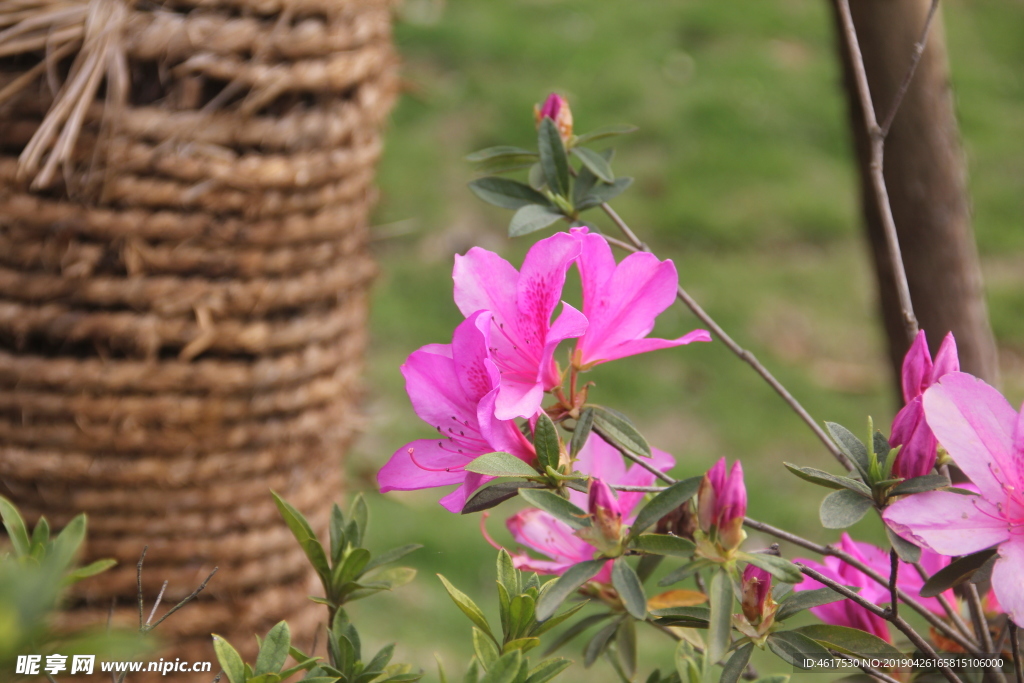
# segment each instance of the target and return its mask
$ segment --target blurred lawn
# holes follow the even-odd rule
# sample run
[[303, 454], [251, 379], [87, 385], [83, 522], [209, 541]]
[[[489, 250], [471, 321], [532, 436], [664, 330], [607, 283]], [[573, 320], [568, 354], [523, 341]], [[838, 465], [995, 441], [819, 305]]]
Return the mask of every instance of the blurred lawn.
[[[509, 213], [482, 204], [464, 188], [473, 172], [462, 156], [492, 144], [533, 144], [532, 105], [554, 89], [570, 97], [578, 132], [615, 123], [635, 123], [641, 131], [619, 141], [615, 170], [638, 180], [615, 206], [661, 256], [675, 259], [684, 285], [731, 334], [760, 357], [818, 420], [836, 420], [862, 432], [868, 414], [885, 430], [894, 412], [873, 305], [873, 285], [859, 232], [855, 187], [827, 3], [796, 0], [651, 0], [628, 2], [569, 0], [476, 1], [408, 0], [397, 31], [408, 90], [395, 112], [380, 176], [382, 199], [377, 214], [377, 254], [383, 270], [376, 287], [369, 369], [368, 431], [348, 460], [353, 487], [373, 491], [375, 471], [401, 444], [429, 433], [408, 408], [398, 365], [423, 343], [446, 342], [460, 317], [451, 300], [451, 255], [478, 244], [517, 260], [533, 240], [511, 243], [503, 236]], [[819, 529], [814, 512], [822, 492], [784, 472], [782, 460], [836, 469], [812, 435], [754, 373], [718, 343], [649, 354], [598, 368], [593, 396], [634, 416], [653, 444], [676, 454], [679, 476], [697, 475], [719, 457], [744, 459], [752, 515], [830, 543], [838, 535]], [[993, 0], [951, 0], [943, 5], [993, 320], [1002, 352], [1005, 388], [1012, 401], [1024, 398], [1024, 136], [1024, 5]], [[432, 653], [440, 652], [451, 674], [461, 675], [470, 654], [469, 623], [448, 600], [433, 573], [442, 572], [480, 603], [495, 621], [494, 552], [480, 537], [477, 516], [460, 518], [437, 506], [438, 491], [369, 497], [374, 516], [371, 538], [378, 549], [406, 542], [424, 543], [413, 562], [422, 572], [411, 587], [352, 607], [371, 645], [398, 639], [402, 658], [433, 670]], [[671, 664], [671, 647], [651, 633], [642, 673]], [[688, 312], [675, 308], [664, 314], [658, 333], [672, 337], [697, 325]], [[509, 507], [497, 510], [489, 528], [501, 544], [512, 543], [500, 524]], [[878, 540], [878, 523], [866, 520], [857, 534]], [[614, 679], [606, 663], [594, 669], [602, 681]], [[562, 652], [576, 659], [582, 641]], [[574, 671], [565, 681], [583, 681], [582, 669]]]

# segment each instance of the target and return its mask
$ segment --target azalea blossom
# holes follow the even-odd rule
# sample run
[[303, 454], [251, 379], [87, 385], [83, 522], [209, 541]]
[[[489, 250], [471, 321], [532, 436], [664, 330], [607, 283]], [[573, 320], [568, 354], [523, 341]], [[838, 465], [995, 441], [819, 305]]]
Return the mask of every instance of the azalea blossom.
[[[799, 558], [793, 560], [807, 566], [839, 584], [853, 588], [860, 588], [857, 595], [879, 606], [891, 601], [890, 591], [856, 568], [835, 557], [828, 556], [823, 559], [823, 564], [811, 560]], [[812, 608], [811, 612], [825, 623], [860, 629], [892, 643], [887, 621], [849, 599], [839, 601]], [[847, 533], [843, 533], [837, 548], [852, 556], [884, 577], [888, 577], [891, 571], [890, 556], [888, 552], [869, 543], [854, 541]], [[939, 615], [946, 615], [938, 598], [920, 598], [919, 593], [925, 582], [913, 566], [901, 561], [896, 582], [898, 587], [916, 599], [929, 610]], [[921, 558], [921, 563], [928, 573], [933, 574], [950, 563], [948, 558], [925, 550]], [[820, 589], [826, 586], [811, 578], [805, 576], [802, 582], [794, 587], [798, 591]], [[953, 591], [947, 591], [944, 595], [950, 602], [955, 602]]]
[[460, 512], [470, 494], [489, 478], [465, 471], [464, 466], [479, 455], [503, 450], [531, 463], [536, 457], [533, 448], [512, 421], [500, 420], [494, 417], [494, 407], [499, 388], [499, 372], [488, 351], [492, 325], [490, 312], [480, 311], [472, 315], [456, 328], [450, 345], [428, 345], [411, 354], [402, 368], [408, 394], [417, 415], [435, 429], [439, 435], [431, 439], [422, 439], [406, 444], [396, 451], [377, 475], [381, 491], [423, 489], [461, 483], [457, 490], [441, 499], [441, 505], [453, 512]]
[[[561, 574], [575, 564], [594, 559], [598, 548], [577, 536], [571, 527], [548, 513], [534, 508], [528, 508], [509, 518], [507, 525], [514, 539], [520, 544], [549, 558], [545, 560], [535, 558], [526, 553], [512, 553], [512, 559], [517, 568], [545, 574]], [[578, 470], [604, 483], [623, 485], [649, 486], [654, 483], [655, 476], [637, 464], [627, 470], [619, 452], [596, 434], [592, 434], [580, 452], [576, 465]], [[604, 499], [604, 493], [594, 495], [604, 502], [595, 502], [621, 515], [622, 523], [627, 525], [636, 517], [632, 513], [645, 494], [636, 492], [619, 492], [617, 496], [609, 490], [613, 500]], [[666, 452], [652, 448], [651, 465], [664, 472], [672, 468], [676, 461]], [[571, 502], [584, 509], [588, 508], [588, 495], [571, 489], [570, 494]], [[593, 580], [602, 583], [610, 583], [611, 559]]]
[[495, 405], [495, 415], [502, 420], [533, 417], [540, 408], [544, 391], [562, 383], [553, 360], [554, 350], [562, 340], [581, 336], [587, 330], [587, 320], [581, 312], [564, 303], [561, 313], [553, 323], [551, 318], [560, 300], [568, 268], [580, 254], [581, 244], [567, 233], [558, 233], [536, 243], [527, 253], [520, 271], [495, 253], [474, 246], [465, 256], [456, 256], [453, 275], [455, 304], [466, 317], [482, 310], [489, 310], [493, 327], [488, 348], [500, 375], [500, 386]]
[[641, 252], [631, 254], [617, 264], [607, 241], [599, 235], [590, 233], [587, 227], [572, 228], [571, 235], [580, 242], [582, 249], [577, 265], [582, 280], [583, 312], [589, 323], [586, 332], [578, 341], [574, 363], [584, 369], [608, 361], [650, 351], [682, 345], [697, 341], [711, 341], [710, 333], [699, 329], [673, 340], [646, 338], [654, 327], [656, 317], [674, 302], [678, 286], [677, 270], [671, 260], [660, 261], [652, 254]]
[[991, 584], [998, 602], [1016, 624], [1024, 626], [1024, 583], [1021, 579], [1021, 568], [1024, 564], [1024, 419], [998, 391], [973, 376], [959, 372], [946, 375], [924, 393], [923, 404], [926, 419], [938, 440], [956, 464], [978, 489], [979, 495], [965, 495], [950, 491], [934, 491], [908, 496], [887, 508], [883, 517], [897, 533], [910, 541], [944, 555], [965, 555], [996, 546], [999, 558], [993, 567]]
[[932, 430], [925, 419], [922, 398], [924, 392], [946, 374], [959, 371], [959, 362], [955, 340], [951, 332], [945, 337], [933, 361], [928, 348], [925, 331], [921, 329], [905, 357], [902, 368], [902, 386], [905, 405], [894, 418], [889, 442], [893, 447], [902, 446], [893, 467], [894, 475], [905, 479], [925, 475], [932, 471], [937, 457], [937, 442]]
[[741, 463], [737, 460], [726, 476], [726, 459], [723, 457], [706, 473], [698, 492], [697, 512], [699, 525], [702, 531], [727, 549], [737, 549], [746, 537], [742, 527], [746, 511], [747, 499]]

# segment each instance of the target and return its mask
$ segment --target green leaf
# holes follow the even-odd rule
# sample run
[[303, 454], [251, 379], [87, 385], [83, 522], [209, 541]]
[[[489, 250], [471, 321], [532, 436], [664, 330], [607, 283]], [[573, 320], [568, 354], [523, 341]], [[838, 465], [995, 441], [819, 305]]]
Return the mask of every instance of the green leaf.
[[332, 565], [336, 565], [341, 560], [347, 541], [345, 530], [345, 523], [344, 516], [340, 508], [336, 503], [332, 507], [329, 531], [331, 550], [331, 559]]
[[696, 547], [693, 541], [680, 537], [664, 534], [641, 534], [629, 544], [631, 548], [656, 555], [672, 556], [689, 558], [693, 556]]
[[589, 408], [585, 408], [580, 414], [580, 416], [576, 423], [570, 443], [570, 455], [574, 458], [576, 458], [590, 435], [593, 425], [593, 409]]
[[803, 580], [803, 576], [797, 566], [788, 560], [774, 555], [763, 553], [741, 553], [740, 558], [768, 572], [777, 579], [788, 583], [797, 584]]
[[611, 640], [615, 635], [621, 622], [623, 617], [620, 618], [607, 625], [595, 634], [587, 644], [584, 649], [584, 667], [589, 668], [605, 650]]
[[511, 598], [509, 610], [509, 632], [512, 638], [519, 638], [527, 634], [530, 626], [534, 623], [535, 607], [535, 600], [529, 594], [515, 595]]
[[269, 673], [279, 673], [288, 657], [291, 639], [289, 627], [286, 621], [281, 621], [271, 628], [261, 646], [255, 664], [254, 673], [258, 675]]
[[836, 423], [826, 422], [826, 427], [833, 440], [841, 452], [851, 460], [865, 480], [869, 480], [869, 458], [866, 446], [848, 429]]
[[546, 228], [564, 217], [562, 213], [553, 208], [532, 204], [518, 209], [513, 216], [508, 227], [508, 234], [509, 238], [519, 237]]
[[810, 668], [803, 666], [804, 660], [810, 658], [831, 660], [832, 656], [825, 647], [810, 638], [795, 631], [780, 631], [768, 635], [767, 642], [769, 649], [784, 661], [797, 668]]
[[637, 569], [637, 573], [643, 583], [651, 577], [663, 560], [665, 556], [652, 554], [646, 554], [641, 556]]
[[906, 562], [915, 563], [921, 560], [921, 548], [904, 539], [897, 534], [890, 528], [886, 526], [886, 533], [891, 545], [896, 551], [899, 557]]
[[498, 552], [497, 561], [497, 582], [506, 589], [509, 595], [518, 595], [521, 591], [519, 572], [515, 569], [513, 561], [509, 553], [503, 548]]
[[490, 476], [501, 477], [534, 477], [539, 476], [538, 472], [522, 460], [509, 453], [499, 451], [497, 452], [487, 453], [476, 458], [467, 464], [464, 468], [468, 471]]
[[364, 672], [383, 672], [388, 665], [393, 656], [395, 644], [390, 644], [383, 647], [365, 667]]
[[480, 681], [480, 683], [513, 683], [519, 673], [523, 660], [523, 655], [518, 649], [503, 655], [494, 662], [488, 669], [486, 673]]
[[880, 463], [884, 463], [892, 450], [888, 441], [884, 435], [876, 429], [873, 433], [873, 449]]
[[532, 489], [520, 491], [520, 495], [527, 503], [551, 514], [575, 529], [581, 529], [590, 526], [590, 521], [586, 513], [569, 501], [548, 490]]
[[304, 516], [275, 492], [271, 491], [279, 512], [319, 576], [326, 585], [329, 581], [331, 573], [327, 557], [321, 544]]
[[574, 147], [570, 152], [578, 158], [579, 158], [582, 164], [594, 174], [597, 178], [606, 183], [613, 183], [615, 179], [614, 174], [610, 165], [601, 155], [596, 152], [585, 147]]
[[15, 505], [5, 497], [0, 496], [0, 516], [10, 539], [16, 555], [20, 557], [27, 556], [30, 552], [31, 545], [24, 521]]
[[602, 406], [591, 406], [594, 411], [594, 423], [593, 428], [612, 445], [635, 455], [651, 457], [651, 450], [646, 440], [627, 417], [618, 412]]
[[675, 569], [659, 581], [658, 585], [663, 587], [668, 586], [683, 580], [691, 576], [700, 570], [710, 565], [709, 561], [702, 559], [698, 559]]
[[878, 637], [861, 630], [848, 627], [823, 624], [814, 624], [796, 629], [794, 632], [814, 640], [826, 647], [856, 656], [869, 656], [898, 657], [902, 656], [899, 650], [890, 644]]
[[866, 496], [871, 496], [871, 490], [862, 482], [849, 477], [833, 475], [827, 472], [813, 468], [799, 466], [783, 462], [784, 466], [790, 471], [802, 479], [834, 490], [848, 489]]
[[584, 197], [582, 201], [576, 203], [575, 207], [578, 211], [582, 211], [612, 200], [631, 186], [633, 182], [633, 177], [619, 176], [612, 184], [598, 184]]
[[564, 658], [554, 658], [544, 660], [530, 671], [525, 683], [546, 683], [555, 677], [570, 666], [574, 662]]
[[733, 588], [731, 579], [724, 568], [719, 568], [712, 576], [709, 592], [710, 614], [707, 655], [711, 663], [718, 663], [727, 651], [731, 642], [731, 620], [733, 604]]
[[502, 649], [503, 653], [507, 653], [516, 650], [521, 650], [524, 654], [528, 651], [540, 645], [540, 639], [536, 637], [523, 637], [507, 642]]
[[71, 566], [78, 551], [85, 539], [87, 523], [85, 513], [74, 516], [53, 540], [50, 550], [57, 566], [67, 568]]
[[343, 561], [343, 562], [335, 567], [332, 576], [332, 585], [335, 590], [339, 589], [347, 583], [357, 580], [362, 574], [370, 559], [370, 555], [369, 551], [363, 548], [354, 548]]
[[640, 511], [631, 528], [630, 537], [636, 537], [643, 531], [655, 524], [663, 517], [691, 499], [697, 493], [703, 477], [693, 477], [675, 483], [655, 495]]
[[997, 549], [993, 548], [961, 557], [957, 559], [930, 577], [925, 583], [920, 592], [920, 596], [926, 598], [934, 597], [949, 589], [966, 581], [997, 553]]
[[753, 643], [747, 643], [736, 650], [724, 665], [719, 683], [737, 683], [749, 662], [754, 645]]
[[368, 508], [363, 495], [358, 493], [352, 503], [349, 515], [354, 523], [357, 530], [356, 538], [350, 539], [353, 546], [361, 546], [365, 538], [366, 530], [368, 524], [369, 514]]
[[364, 571], [368, 572], [381, 566], [394, 562], [423, 547], [421, 544], [408, 544], [389, 550], [371, 559], [366, 566]]
[[560, 457], [560, 444], [556, 427], [550, 417], [542, 411], [537, 418], [534, 434], [534, 445], [537, 455], [538, 463], [543, 471], [549, 467], [557, 469]]
[[569, 166], [565, 149], [556, 125], [549, 117], [544, 117], [541, 121], [538, 131], [538, 146], [541, 166], [547, 185], [555, 194], [567, 196], [569, 188]]
[[478, 628], [474, 627], [472, 630], [473, 648], [478, 659], [485, 670], [489, 669], [492, 664], [497, 661], [500, 655], [498, 648], [494, 641]]
[[525, 183], [505, 178], [493, 176], [488, 176], [469, 183], [470, 190], [480, 199], [490, 204], [507, 209], [515, 210], [532, 205], [537, 205], [549, 207], [551, 204], [545, 196]]
[[[829, 587], [819, 589], [795, 592], [788, 598], [781, 603], [775, 617], [776, 622], [780, 622], [804, 610], [839, 601], [846, 598]], [[856, 592], [860, 588], [851, 588]]]
[[616, 633], [616, 647], [618, 658], [628, 679], [631, 680], [635, 677], [637, 670], [637, 637], [635, 624], [632, 620], [624, 619], [619, 626]]
[[237, 650], [225, 639], [217, 634], [212, 635], [215, 653], [223, 671], [228, 679], [229, 683], [245, 683], [245, 673], [244, 664]]
[[494, 146], [474, 152], [464, 157], [465, 160], [474, 163], [494, 160], [505, 157], [536, 157], [537, 153], [520, 147], [510, 146]]
[[451, 598], [460, 609], [470, 620], [493, 640], [497, 644], [497, 640], [494, 636], [486, 619], [483, 613], [480, 609], [467, 595], [463, 593], [454, 586], [442, 575], [437, 574]]
[[549, 645], [544, 653], [545, 656], [550, 654], [592, 626], [614, 616], [611, 612], [601, 614], [591, 615], [582, 619], [571, 626], [555, 638]]
[[599, 559], [579, 563], [567, 569], [539, 599], [536, 606], [535, 617], [538, 621], [544, 621], [552, 616], [562, 603], [567, 598], [599, 572], [607, 560]]
[[930, 491], [945, 487], [950, 485], [950, 481], [942, 474], [931, 474], [907, 479], [898, 484], [888, 491], [889, 497], [894, 496], [914, 494]]
[[45, 517], [40, 517], [37, 522], [35, 527], [33, 530], [30, 543], [31, 546], [45, 546], [48, 542], [50, 538], [50, 529], [48, 521]]
[[576, 604], [550, 618], [542, 623], [534, 623], [532, 634], [539, 636], [556, 627], [570, 618], [587, 605], [587, 600]]
[[635, 126], [626, 124], [619, 124], [600, 128], [590, 132], [577, 136], [573, 142], [577, 145], [585, 144], [599, 139], [633, 133], [639, 129]]
[[873, 507], [872, 500], [848, 489], [842, 489], [834, 492], [825, 497], [821, 504], [819, 514], [822, 525], [829, 529], [843, 529], [851, 526], [862, 519], [869, 509]]
[[520, 489], [529, 488], [541, 488], [545, 485], [540, 483], [518, 480], [514, 481], [499, 481], [479, 490], [472, 495], [462, 509], [461, 514], [469, 514], [490, 509], [518, 495]]
[[622, 600], [627, 612], [636, 619], [641, 621], [645, 619], [647, 611], [646, 603], [647, 603], [642, 584], [632, 567], [627, 562], [625, 557], [619, 557], [614, 562], [612, 572], [612, 584]]
[[110, 558], [100, 559], [85, 566], [77, 568], [69, 573], [65, 578], [66, 583], [70, 584], [98, 574], [116, 565], [117, 561]]

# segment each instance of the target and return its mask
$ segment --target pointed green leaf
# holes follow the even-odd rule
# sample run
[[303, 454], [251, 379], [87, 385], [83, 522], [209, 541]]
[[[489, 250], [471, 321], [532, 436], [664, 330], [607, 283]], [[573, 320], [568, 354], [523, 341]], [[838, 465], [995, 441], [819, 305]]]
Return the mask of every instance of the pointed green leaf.
[[67, 568], [71, 566], [78, 551], [85, 539], [87, 523], [85, 513], [74, 516], [52, 542], [50, 550], [57, 566]]
[[637, 620], [644, 620], [647, 612], [646, 599], [642, 585], [634, 570], [626, 561], [625, 557], [619, 557], [614, 562], [612, 572], [612, 580], [613, 586], [622, 600], [627, 612]]
[[573, 661], [563, 658], [551, 658], [543, 661], [530, 671], [525, 683], [546, 683], [551, 680], [571, 665]]
[[713, 574], [709, 591], [710, 614], [707, 655], [711, 663], [718, 663], [727, 651], [731, 642], [731, 620], [733, 604], [733, 589], [731, 580], [728, 573], [721, 568]]
[[841, 452], [851, 460], [861, 474], [862, 478], [866, 480], [869, 478], [869, 458], [866, 446], [848, 429], [836, 423], [826, 422], [826, 427], [833, 440]]
[[34, 529], [33, 530], [30, 545], [33, 546], [44, 546], [49, 542], [50, 536], [50, 529], [49, 524], [45, 516], [41, 516], [38, 520]]
[[564, 611], [556, 615], [541, 623], [535, 623], [530, 635], [542, 635], [551, 629], [556, 627], [570, 618], [587, 605], [588, 603], [584, 601], [571, 606]]
[[226, 640], [221, 636], [214, 634], [212, 636], [215, 653], [219, 663], [230, 683], [245, 683], [246, 678], [244, 664], [237, 650]]
[[70, 584], [98, 574], [116, 565], [117, 561], [111, 558], [105, 558], [91, 563], [85, 566], [77, 568], [69, 573], [65, 578], [66, 583]]
[[31, 545], [24, 521], [15, 505], [5, 497], [0, 496], [0, 515], [14, 549], [16, 556], [23, 557], [29, 554]]
[[520, 495], [527, 503], [551, 514], [576, 530], [590, 526], [590, 521], [586, 512], [577, 507], [569, 501], [548, 490], [534, 489], [524, 489], [520, 491]]
[[514, 210], [531, 205], [550, 206], [548, 199], [542, 194], [528, 185], [511, 179], [493, 176], [488, 176], [469, 183], [470, 190], [479, 198], [488, 203], [502, 208]]
[[550, 417], [542, 411], [537, 418], [534, 434], [534, 445], [537, 455], [538, 463], [543, 471], [549, 467], [557, 469], [560, 457], [560, 444], [556, 428]]
[[601, 406], [591, 406], [594, 411], [594, 429], [612, 445], [636, 455], [651, 457], [651, 450], [646, 440], [626, 416], [614, 410]]
[[958, 558], [945, 567], [934, 574], [926, 581], [920, 592], [921, 597], [928, 598], [937, 596], [947, 590], [968, 580], [998, 552], [993, 548]]
[[513, 683], [518, 675], [523, 661], [523, 656], [520, 650], [517, 649], [498, 658], [488, 669], [486, 673], [480, 681], [480, 683]]
[[543, 117], [538, 129], [538, 146], [541, 166], [548, 187], [556, 194], [567, 196], [569, 188], [569, 166], [565, 149], [556, 125], [549, 117]]
[[540, 645], [540, 639], [536, 637], [523, 637], [507, 642], [502, 649], [503, 654], [515, 650], [519, 650], [525, 654], [526, 652]]
[[708, 560], [698, 559], [675, 569], [659, 581], [658, 585], [663, 587], [668, 586], [686, 579], [702, 569], [710, 565]]
[[349, 515], [356, 527], [358, 531], [355, 538], [350, 540], [354, 546], [361, 546], [364, 542], [369, 516], [369, 511], [364, 497], [362, 493], [358, 493], [352, 503]]
[[804, 660], [810, 658], [831, 660], [832, 656], [827, 649], [810, 638], [795, 631], [779, 631], [768, 636], [767, 643], [770, 650], [790, 665], [801, 669], [805, 668]]
[[921, 555], [921, 548], [897, 535], [892, 529], [886, 526], [886, 534], [893, 548], [896, 550], [897, 554], [903, 561], [913, 563], [920, 561]]
[[647, 554], [641, 556], [637, 569], [637, 573], [642, 582], [646, 582], [653, 574], [664, 559], [663, 555]]
[[464, 157], [464, 160], [475, 163], [489, 161], [504, 157], [536, 157], [537, 153], [520, 147], [510, 146], [495, 146], [474, 152]]
[[515, 568], [513, 561], [510, 555], [504, 548], [498, 551], [497, 562], [497, 582], [506, 589], [510, 595], [515, 595], [521, 592], [519, 573]]
[[619, 124], [600, 128], [590, 132], [577, 136], [574, 141], [576, 145], [585, 144], [599, 139], [633, 133], [639, 129], [635, 126], [626, 124]]
[[570, 443], [570, 455], [574, 458], [576, 458], [590, 435], [593, 425], [593, 410], [590, 408], [585, 408], [580, 414], [580, 416], [576, 423]]
[[642, 534], [630, 543], [630, 548], [657, 555], [681, 557], [689, 558], [693, 556], [696, 547], [693, 541], [685, 538], [664, 534], [653, 534]]
[[741, 553], [740, 558], [768, 572], [778, 580], [794, 584], [802, 582], [803, 576], [797, 566], [784, 558], [765, 553]]
[[945, 487], [950, 485], [950, 481], [943, 474], [933, 474], [908, 479], [898, 484], [887, 492], [890, 497], [894, 496], [915, 494], [934, 490]]
[[460, 514], [469, 514], [490, 509], [516, 496], [521, 489], [531, 488], [536, 489], [545, 486], [539, 483], [517, 480], [513, 481], [499, 481], [477, 491], [471, 496], [463, 508]]
[[637, 635], [634, 621], [627, 619], [623, 619], [616, 633], [616, 653], [628, 680], [632, 680], [635, 676], [637, 671]]
[[564, 217], [564, 215], [555, 209], [534, 204], [530, 204], [519, 209], [513, 215], [508, 228], [508, 236], [512, 238], [522, 236], [546, 228]]
[[900, 651], [892, 645], [878, 637], [861, 630], [848, 627], [825, 624], [815, 624], [799, 628], [789, 633], [796, 633], [814, 640], [826, 647], [856, 656], [902, 657]]
[[437, 574], [451, 598], [464, 614], [477, 626], [497, 643], [497, 639], [495, 638], [483, 613], [477, 605], [465, 594], [460, 591], [455, 587], [442, 575]]
[[479, 629], [474, 626], [472, 635], [474, 651], [483, 668], [486, 670], [496, 661], [500, 655], [498, 648], [494, 641]]
[[328, 582], [331, 574], [328, 560], [323, 548], [305, 517], [291, 505], [280, 497], [276, 492], [271, 491], [279, 512], [314, 568], [324, 583]]
[[656, 524], [660, 519], [688, 501], [696, 494], [703, 477], [692, 477], [675, 483], [657, 494], [640, 510], [630, 532], [630, 537], [635, 537], [652, 525]]
[[605, 650], [613, 637], [614, 637], [623, 618], [621, 617], [607, 625], [595, 634], [587, 644], [584, 649], [584, 667], [589, 668]]
[[614, 613], [607, 613], [587, 616], [574, 624], [556, 637], [549, 645], [544, 653], [545, 656], [550, 654], [589, 628], [603, 621], [613, 617]]
[[366, 566], [364, 571], [369, 572], [376, 568], [398, 560], [414, 551], [424, 547], [420, 544], [407, 544], [387, 551], [371, 559]]
[[535, 607], [535, 600], [528, 594], [511, 596], [509, 611], [509, 633], [512, 638], [516, 639], [526, 635], [530, 627], [534, 623]]
[[261, 646], [255, 663], [254, 674], [259, 675], [269, 673], [279, 673], [287, 659], [291, 642], [289, 626], [286, 621], [281, 621], [271, 628]]
[[723, 668], [719, 683], [737, 683], [749, 662], [754, 645], [753, 643], [747, 643], [736, 650], [734, 654], [728, 659]]
[[589, 209], [612, 200], [631, 186], [633, 182], [633, 177], [620, 176], [616, 178], [614, 182], [610, 184], [602, 183], [597, 184], [581, 201], [576, 203], [575, 207], [577, 211], [581, 211]]
[[603, 157], [596, 152], [585, 147], [574, 147], [570, 152], [579, 159], [583, 165], [593, 173], [597, 178], [606, 183], [613, 183], [615, 179], [614, 174], [610, 165]]
[[553, 584], [552, 588], [543, 594], [536, 605], [535, 618], [539, 621], [544, 621], [553, 615], [563, 601], [599, 572], [607, 560], [600, 559], [587, 561], [574, 565], [565, 571]]
[[[781, 603], [775, 617], [776, 621], [780, 622], [804, 610], [843, 600], [845, 597], [829, 588], [825, 588], [795, 592], [788, 598]], [[850, 590], [859, 591], [858, 587]]]
[[355, 581], [360, 577], [368, 563], [370, 558], [370, 552], [363, 548], [355, 548], [348, 555], [341, 564], [336, 566], [332, 576], [332, 584], [335, 590], [339, 589], [347, 583]]
[[848, 489], [842, 489], [829, 494], [822, 502], [819, 513], [821, 523], [826, 529], [845, 529], [859, 521], [873, 506], [872, 500]]
[[499, 451], [481, 455], [470, 462], [464, 467], [468, 471], [493, 477], [536, 477], [540, 474], [532, 467], [522, 460], [509, 453]]
[[862, 482], [849, 477], [835, 475], [815, 468], [803, 467], [783, 462], [784, 466], [795, 475], [807, 481], [835, 490], [848, 489], [866, 496], [871, 496], [871, 490]]
[[331, 548], [331, 558], [332, 566], [340, 562], [347, 540], [345, 532], [346, 525], [343, 514], [340, 508], [337, 504], [333, 504], [332, 508], [329, 528], [329, 532]]

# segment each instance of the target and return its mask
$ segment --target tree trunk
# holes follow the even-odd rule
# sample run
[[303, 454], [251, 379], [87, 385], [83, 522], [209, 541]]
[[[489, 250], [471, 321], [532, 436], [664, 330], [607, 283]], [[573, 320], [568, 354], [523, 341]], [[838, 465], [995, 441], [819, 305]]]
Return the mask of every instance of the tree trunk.
[[[934, 353], [947, 331], [954, 331], [962, 369], [995, 384], [998, 380], [998, 358], [987, 312], [978, 257], [972, 229], [965, 166], [950, 88], [950, 76], [940, 11], [934, 19], [920, 63], [885, 142], [884, 173], [915, 312]], [[858, 0], [850, 3], [877, 117], [883, 123], [908, 69], [930, 5], [930, 0]], [[842, 31], [838, 32], [845, 84], [859, 169], [865, 225], [874, 263], [894, 380], [898, 391], [900, 368], [908, 343], [876, 201], [869, 177], [869, 142], [860, 105], [852, 79], [848, 55]]]

